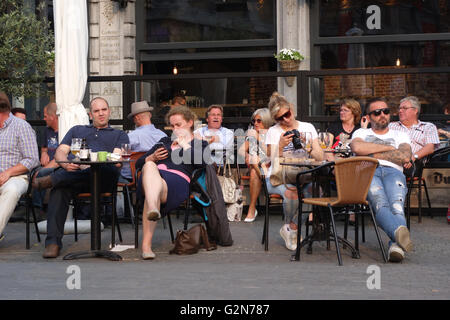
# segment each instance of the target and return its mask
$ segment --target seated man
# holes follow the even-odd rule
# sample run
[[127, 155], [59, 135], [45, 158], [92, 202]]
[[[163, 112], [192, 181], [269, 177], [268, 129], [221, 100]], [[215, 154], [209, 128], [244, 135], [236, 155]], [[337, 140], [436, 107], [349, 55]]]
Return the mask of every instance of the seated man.
[[26, 173], [39, 165], [38, 148], [35, 133], [31, 126], [27, 122], [12, 115], [10, 102], [6, 94], [0, 91], [0, 139], [1, 143], [0, 150], [0, 228], [0, 239], [5, 238], [2, 234], [22, 194], [26, 192], [28, 187], [28, 178]]
[[[37, 177], [41, 177], [50, 174], [59, 166], [54, 159], [54, 156], [59, 143], [58, 140], [58, 122], [57, 107], [56, 103], [50, 103], [44, 107], [44, 121], [46, 122], [46, 126], [42, 143], [40, 163], [43, 168], [39, 170]], [[43, 209], [43, 201], [46, 192], [43, 190], [39, 191], [34, 189], [33, 194], [33, 205], [38, 208]]]
[[[139, 101], [141, 102], [136, 102], [131, 105], [131, 113], [128, 115], [128, 119], [132, 119], [136, 125], [136, 129], [128, 134], [132, 151], [135, 152], [146, 152], [152, 148], [154, 144], [162, 138], [167, 136], [166, 134], [154, 126], [151, 121], [153, 107], [150, 107], [146, 101]], [[121, 171], [121, 176], [129, 180], [132, 180], [131, 171], [129, 164], [125, 164]]]
[[210, 144], [210, 148], [212, 151], [212, 159], [217, 164], [223, 164], [224, 151], [225, 150], [227, 158], [232, 161], [233, 148], [234, 142], [234, 135], [232, 131], [222, 126], [223, 116], [223, 107], [219, 105], [210, 105], [206, 112], [206, 119], [207, 125], [194, 131], [194, 135], [196, 139], [206, 140]]
[[407, 134], [393, 129], [389, 129], [390, 111], [385, 100], [378, 97], [367, 102], [367, 112], [372, 129], [359, 129], [354, 133], [350, 147], [355, 154], [361, 156], [371, 156], [379, 160], [379, 165], [376, 170], [368, 194], [368, 199], [375, 214], [378, 225], [384, 230], [391, 240], [389, 250], [389, 262], [401, 262], [404, 257], [404, 251], [412, 250], [412, 245], [404, 214], [404, 203], [407, 192], [406, 180], [403, 171], [403, 165], [411, 160], [410, 140]]
[[[50, 194], [49, 202], [52, 205], [48, 207], [47, 218], [47, 237], [45, 243], [45, 250], [43, 254], [43, 258], [56, 258], [59, 254], [62, 243], [62, 239], [64, 232], [64, 226], [70, 202], [73, 192], [90, 192], [90, 168], [85, 168], [73, 163], [62, 163], [58, 169], [48, 176], [37, 178], [33, 181], [33, 187], [41, 189], [53, 187]], [[98, 97], [92, 100], [90, 104], [90, 116], [92, 120], [92, 125], [78, 125], [71, 128], [67, 133], [56, 150], [55, 157], [56, 161], [63, 161], [68, 159], [72, 138], [85, 138], [89, 148], [94, 152], [103, 151], [121, 153], [121, 144], [129, 142], [128, 136], [123, 131], [114, 129], [109, 126], [110, 109], [106, 100], [102, 98]], [[101, 167], [101, 192], [111, 192], [113, 187], [117, 184], [117, 180], [119, 175], [119, 171], [117, 167], [113, 165], [106, 165]]]
[[[411, 159], [412, 162], [422, 159], [428, 155], [433, 153], [435, 149], [439, 146], [439, 138], [436, 126], [429, 122], [423, 122], [419, 120], [419, 117], [421, 105], [419, 99], [414, 96], [409, 96], [404, 98], [400, 101], [399, 112], [399, 121], [393, 122], [388, 125], [390, 129], [398, 130], [407, 133], [411, 141], [412, 156]], [[407, 170], [412, 167], [410, 162], [404, 165]]]

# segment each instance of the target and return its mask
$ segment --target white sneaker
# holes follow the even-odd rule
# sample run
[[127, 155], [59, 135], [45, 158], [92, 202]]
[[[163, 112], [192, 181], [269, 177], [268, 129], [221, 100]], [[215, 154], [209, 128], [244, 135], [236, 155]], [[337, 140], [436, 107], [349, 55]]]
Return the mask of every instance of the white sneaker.
[[413, 246], [412, 242], [410, 238], [410, 234], [408, 228], [405, 226], [399, 226], [395, 231], [394, 236], [395, 234], [395, 240], [398, 245], [405, 251], [407, 252], [411, 251]]
[[297, 230], [288, 230], [287, 227], [289, 225], [283, 225], [280, 230], [280, 234], [283, 239], [284, 239], [286, 248], [290, 250], [295, 251], [297, 246]]
[[395, 243], [393, 243], [390, 247], [388, 253], [388, 257], [390, 262], [401, 262], [404, 258], [404, 251]]

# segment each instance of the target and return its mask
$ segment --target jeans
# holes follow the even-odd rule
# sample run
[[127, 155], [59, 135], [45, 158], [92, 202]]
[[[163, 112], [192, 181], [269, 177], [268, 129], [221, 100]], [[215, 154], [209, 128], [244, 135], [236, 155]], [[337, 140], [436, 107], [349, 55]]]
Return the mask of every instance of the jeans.
[[[44, 205], [43, 204], [45, 196], [47, 191], [46, 189], [42, 190], [39, 190], [33, 189], [32, 193], [33, 205], [35, 207], [39, 207], [37, 208], [43, 209]], [[37, 178], [42, 177], [49, 175], [54, 172], [55, 168], [43, 168], [38, 171], [38, 172], [36, 176]]]
[[[286, 195], [286, 191], [288, 190], [284, 184], [279, 185], [274, 187], [270, 182], [270, 177], [266, 178], [266, 183], [268, 190], [269, 194], [277, 194], [283, 197], [283, 203], [284, 223], [288, 224], [291, 222], [298, 224], [298, 222], [294, 221], [298, 210], [299, 200], [297, 199], [289, 199]], [[304, 197], [311, 197], [311, 183], [304, 185], [303, 190]], [[295, 194], [295, 197], [297, 197], [297, 192], [294, 185], [287, 185], [292, 189]], [[305, 221], [305, 217], [308, 216], [308, 213], [302, 215], [302, 221]]]
[[406, 226], [406, 221], [404, 213], [404, 204], [407, 191], [406, 180], [403, 172], [391, 167], [383, 166], [379, 166], [376, 170], [368, 192], [368, 199], [376, 217], [377, 224], [383, 229], [393, 243], [395, 240], [395, 230], [400, 226]]

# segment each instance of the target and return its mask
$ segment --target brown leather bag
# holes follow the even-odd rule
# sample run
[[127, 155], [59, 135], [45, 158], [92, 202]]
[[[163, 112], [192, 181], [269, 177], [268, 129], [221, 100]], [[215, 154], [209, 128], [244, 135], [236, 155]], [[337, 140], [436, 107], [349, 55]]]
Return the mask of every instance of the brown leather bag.
[[177, 254], [182, 255], [193, 254], [197, 253], [200, 248], [206, 249], [208, 251], [213, 250], [217, 248], [216, 244], [209, 241], [208, 237], [207, 232], [203, 225], [197, 224], [186, 231], [184, 230], [178, 230], [176, 236], [174, 248], [168, 253], [173, 254]]

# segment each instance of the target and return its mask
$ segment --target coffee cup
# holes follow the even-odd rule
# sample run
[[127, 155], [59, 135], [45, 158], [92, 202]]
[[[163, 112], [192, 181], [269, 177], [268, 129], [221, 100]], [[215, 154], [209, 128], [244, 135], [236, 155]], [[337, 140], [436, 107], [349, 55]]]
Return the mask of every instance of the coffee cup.
[[90, 160], [93, 161], [97, 161], [98, 157], [98, 153], [96, 152], [90, 152]]
[[100, 161], [105, 161], [107, 160], [107, 156], [108, 152], [104, 151], [99, 151], [97, 154], [97, 160]]

